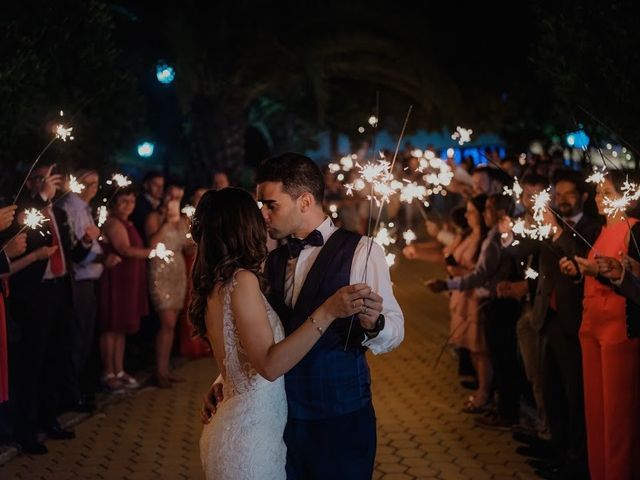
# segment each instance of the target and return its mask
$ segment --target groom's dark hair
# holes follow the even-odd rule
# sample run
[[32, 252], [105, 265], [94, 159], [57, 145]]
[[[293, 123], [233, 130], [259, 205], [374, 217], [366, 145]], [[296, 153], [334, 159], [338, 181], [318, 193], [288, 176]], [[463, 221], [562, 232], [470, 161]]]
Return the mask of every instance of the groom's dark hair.
[[288, 152], [265, 159], [259, 166], [256, 173], [256, 183], [261, 183], [270, 181], [275, 182], [282, 182], [283, 186], [283, 191], [295, 199], [306, 192], [311, 193], [318, 204], [322, 204], [324, 197], [324, 191], [325, 187], [322, 173], [318, 165], [309, 158], [301, 154], [292, 152]]

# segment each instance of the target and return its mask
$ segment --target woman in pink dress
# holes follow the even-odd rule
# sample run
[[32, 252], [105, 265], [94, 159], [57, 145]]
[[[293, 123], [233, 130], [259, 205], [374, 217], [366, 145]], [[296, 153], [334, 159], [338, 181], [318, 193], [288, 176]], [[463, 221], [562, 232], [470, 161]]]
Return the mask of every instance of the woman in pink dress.
[[[470, 351], [473, 365], [478, 377], [478, 388], [465, 404], [463, 411], [470, 413], [478, 413], [484, 410], [490, 402], [491, 394], [492, 370], [486, 343], [480, 310], [480, 303], [474, 290], [461, 291], [455, 290], [450, 293], [450, 343], [459, 348], [464, 348]], [[481, 244], [486, 234], [486, 228], [482, 214], [486, 200], [486, 196], [480, 195], [468, 201], [465, 216], [469, 225], [469, 232], [460, 240], [445, 248], [445, 257], [452, 258], [456, 262], [448, 261], [447, 271], [452, 276], [463, 276], [473, 271]]]
[[133, 189], [125, 188], [117, 191], [109, 205], [109, 218], [102, 228], [104, 243], [104, 254], [115, 253], [122, 258], [121, 263], [104, 271], [99, 283], [99, 322], [101, 326], [100, 347], [104, 370], [103, 383], [110, 391], [117, 391], [123, 388], [138, 388], [138, 382], [123, 369], [126, 340], [126, 335], [134, 334], [139, 330], [141, 317], [148, 314], [146, 261], [152, 249], [144, 248], [142, 239], [129, 218], [135, 206], [135, 194]]

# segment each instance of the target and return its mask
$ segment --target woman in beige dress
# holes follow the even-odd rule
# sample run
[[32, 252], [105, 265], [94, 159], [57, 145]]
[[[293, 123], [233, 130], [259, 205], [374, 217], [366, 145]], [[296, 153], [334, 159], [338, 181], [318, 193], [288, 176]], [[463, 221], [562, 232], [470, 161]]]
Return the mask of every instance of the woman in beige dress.
[[160, 243], [173, 252], [173, 256], [169, 262], [156, 257], [151, 259], [149, 265], [149, 291], [151, 302], [159, 318], [160, 324], [156, 339], [156, 367], [157, 383], [160, 388], [170, 388], [173, 382], [183, 381], [170, 371], [170, 356], [174, 338], [174, 333], [179, 313], [183, 309], [187, 287], [186, 283], [187, 279], [186, 265], [183, 251], [192, 243], [188, 236], [189, 228], [187, 219], [180, 214], [180, 202], [185, 191], [180, 187], [174, 185], [167, 187], [163, 204], [156, 212], [152, 212], [147, 218], [145, 226], [147, 236], [150, 240], [150, 245], [153, 249]]

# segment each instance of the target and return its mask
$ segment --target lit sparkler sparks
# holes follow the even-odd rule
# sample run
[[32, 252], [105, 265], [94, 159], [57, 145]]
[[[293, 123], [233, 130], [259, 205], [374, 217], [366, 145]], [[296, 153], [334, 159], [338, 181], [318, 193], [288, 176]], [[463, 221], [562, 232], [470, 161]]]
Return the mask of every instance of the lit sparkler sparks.
[[109, 185], [115, 184], [118, 188], [123, 188], [128, 186], [132, 184], [132, 182], [129, 178], [122, 174], [117, 173], [112, 176], [111, 180], [107, 180], [106, 183]]
[[471, 135], [473, 134], [473, 130], [464, 128], [459, 126], [455, 128], [457, 130], [451, 136], [452, 140], [457, 140], [458, 144], [462, 146], [463, 145], [471, 141]]
[[385, 259], [388, 266], [389, 267], [393, 266], [395, 263], [395, 259], [396, 255], [392, 253], [388, 253], [385, 255]]
[[173, 261], [174, 253], [173, 251], [166, 248], [165, 244], [160, 242], [156, 246], [150, 253], [148, 258], [152, 259], [153, 258], [157, 258], [164, 261], [166, 263], [170, 263]]
[[[192, 218], [195, 212], [196, 208], [195, 206], [187, 204], [182, 208], [181, 212], [187, 216], [188, 218]], [[261, 206], [258, 207], [261, 208]]]
[[620, 189], [622, 196], [618, 198], [614, 199], [606, 197], [602, 200], [605, 206], [604, 211], [606, 215], [613, 217], [623, 214], [631, 204], [631, 202], [636, 201], [640, 199], [640, 189], [637, 184], [629, 181], [628, 176]]
[[373, 115], [369, 117], [368, 122], [372, 127], [374, 127], [376, 126], [378, 122], [378, 118], [374, 115]]
[[36, 230], [42, 227], [44, 223], [50, 220], [44, 216], [42, 212], [34, 208], [24, 210], [24, 225], [28, 228]]
[[106, 221], [108, 216], [108, 211], [106, 206], [102, 205], [97, 208], [97, 225], [98, 227], [102, 227]]
[[517, 204], [520, 202], [520, 197], [524, 191], [519, 183], [517, 176], [516, 178], [515, 176], [512, 188], [505, 186], [503, 188], [503, 195], [508, 196], [512, 196]]
[[523, 237], [528, 237], [535, 240], [543, 240], [548, 238], [551, 234], [556, 232], [556, 227], [548, 223], [544, 223], [544, 215], [549, 207], [549, 203], [551, 199], [550, 190], [549, 188], [531, 196], [534, 203], [533, 208], [533, 218], [535, 223], [528, 227], [523, 219], [518, 219], [511, 224], [511, 229], [514, 234]]
[[74, 138], [71, 134], [73, 127], [66, 127], [59, 123], [56, 127], [55, 132], [56, 138], [58, 138], [65, 142], [67, 141], [67, 137], [70, 140], [74, 140]]
[[539, 275], [539, 273], [532, 268], [531, 267], [527, 267], [527, 268], [525, 271], [525, 279], [530, 279], [535, 280]]
[[69, 180], [69, 190], [74, 193], [79, 194], [85, 189], [85, 185], [78, 181], [76, 177], [74, 175], [70, 175]]
[[594, 165], [593, 168], [593, 173], [588, 177], [584, 180], [588, 183], [599, 184], [603, 183], [608, 172], [605, 166], [600, 168]]
[[395, 238], [394, 238], [386, 227], [382, 226], [378, 231], [375, 237], [374, 236], [374, 241], [384, 248], [396, 242]]
[[407, 245], [409, 245], [414, 241], [418, 238], [417, 237], [415, 233], [410, 229], [409, 229], [404, 232], [403, 233], [403, 238], [405, 241]]
[[407, 180], [405, 180], [406, 184], [401, 186], [400, 197], [400, 201], [410, 203], [415, 199], [422, 201], [427, 195], [427, 190], [425, 186], [419, 185], [415, 182], [410, 182]]

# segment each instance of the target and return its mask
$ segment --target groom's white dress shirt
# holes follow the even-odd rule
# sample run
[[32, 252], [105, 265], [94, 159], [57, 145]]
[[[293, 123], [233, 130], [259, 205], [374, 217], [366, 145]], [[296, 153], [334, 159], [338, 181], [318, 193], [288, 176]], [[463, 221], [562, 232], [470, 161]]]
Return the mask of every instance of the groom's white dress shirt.
[[[365, 283], [383, 298], [383, 308], [382, 313], [385, 318], [385, 327], [375, 338], [363, 340], [362, 345], [367, 347], [375, 354], [385, 353], [397, 348], [404, 338], [404, 323], [403, 314], [394, 296], [388, 266], [382, 249], [377, 243], [373, 242], [367, 268], [367, 251], [372, 241], [364, 235], [358, 243], [353, 258], [350, 276], [350, 284]], [[305, 245], [296, 262], [293, 286], [292, 304], [295, 306], [302, 287], [310, 270], [322, 248], [309, 245]], [[316, 229], [322, 234], [325, 243], [338, 228], [333, 223], [328, 216]], [[355, 317], [354, 322], [360, 321]], [[364, 275], [366, 267], [366, 280]]]

